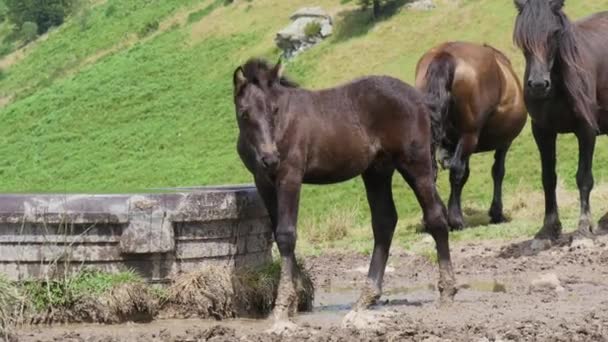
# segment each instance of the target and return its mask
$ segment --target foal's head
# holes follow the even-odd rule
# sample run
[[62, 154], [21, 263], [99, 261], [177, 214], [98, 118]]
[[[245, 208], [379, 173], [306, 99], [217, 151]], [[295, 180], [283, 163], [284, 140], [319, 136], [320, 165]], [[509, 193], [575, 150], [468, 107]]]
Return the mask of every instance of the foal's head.
[[515, 23], [514, 38], [515, 42], [524, 53], [526, 61], [525, 88], [527, 93], [533, 97], [542, 98], [546, 97], [550, 94], [552, 87], [552, 72], [556, 59], [559, 54], [561, 39], [568, 27], [568, 22], [562, 10], [565, 0], [515, 0], [515, 4], [519, 12]]
[[278, 102], [278, 94], [282, 86], [295, 87], [295, 84], [282, 77], [283, 66], [280, 61], [274, 66], [260, 59], [250, 59], [244, 65], [237, 67], [233, 74], [234, 100], [238, 124], [241, 136], [255, 153], [258, 164], [270, 172], [274, 172], [278, 167], [280, 158], [274, 136], [276, 117], [279, 111]]

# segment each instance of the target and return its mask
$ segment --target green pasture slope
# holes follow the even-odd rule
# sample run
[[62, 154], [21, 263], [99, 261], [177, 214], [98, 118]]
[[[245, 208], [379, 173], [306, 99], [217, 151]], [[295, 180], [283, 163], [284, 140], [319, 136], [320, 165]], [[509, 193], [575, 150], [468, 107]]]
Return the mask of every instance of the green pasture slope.
[[[359, 11], [351, 0], [267, 0], [237, 1], [225, 7], [223, 0], [108, 0], [93, 2], [90, 9], [75, 15], [45, 38], [27, 47], [21, 58], [9, 55], [13, 59], [0, 74], [0, 96], [6, 104], [0, 111], [0, 192], [126, 192], [158, 187], [251, 182], [251, 178], [241, 164], [235, 151], [236, 129], [231, 93], [231, 74], [236, 66], [251, 56], [263, 56], [276, 59], [278, 54], [273, 41], [275, 32], [287, 24], [290, 13], [303, 6], [320, 5], [335, 15], [336, 34], [288, 64], [288, 73], [307, 88], [329, 87], [366, 74], [388, 74], [412, 83], [416, 61], [425, 50], [446, 40], [466, 40], [489, 43], [501, 49], [511, 58], [519, 74], [523, 72], [523, 59], [511, 40], [515, 10], [511, 1], [480, 0], [438, 1], [438, 8], [428, 12], [399, 10], [372, 24], [369, 13]], [[309, 238], [301, 246], [326, 246], [329, 239], [333, 246], [369, 247], [368, 211], [361, 180], [356, 179], [336, 186], [306, 186], [302, 196], [302, 234]], [[536, 198], [541, 187], [539, 158], [528, 127], [509, 152], [505, 184], [506, 209], [528, 207], [534, 214], [501, 228], [487, 227], [455, 235], [455, 239], [487, 234], [501, 236], [532, 233], [541, 222], [542, 200], [526, 206], [527, 199]], [[473, 216], [481, 216], [476, 210], [486, 210], [491, 200], [491, 153], [473, 157], [471, 177], [464, 191], [464, 206], [472, 208]], [[410, 190], [401, 179], [395, 177], [395, 194], [402, 219], [397, 236], [404, 244], [412, 240], [411, 233], [420, 218], [419, 208]], [[566, 191], [575, 189], [577, 147], [572, 136], [559, 140], [559, 173]], [[574, 18], [608, 8], [608, 0], [567, 2], [567, 12]], [[598, 185], [608, 178], [606, 140], [598, 141], [594, 171]], [[448, 193], [447, 172], [442, 172], [438, 186], [446, 199]], [[595, 200], [596, 215], [607, 206]], [[159, 23], [158, 31], [146, 30], [151, 23]], [[565, 214], [576, 214], [574, 201]]]

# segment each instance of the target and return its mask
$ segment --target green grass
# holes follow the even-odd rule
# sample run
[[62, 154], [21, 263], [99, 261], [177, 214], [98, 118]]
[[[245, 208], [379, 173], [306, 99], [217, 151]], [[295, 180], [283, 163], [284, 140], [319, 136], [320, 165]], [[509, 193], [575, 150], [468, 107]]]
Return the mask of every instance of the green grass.
[[[220, 6], [221, 1], [181, 0], [107, 0], [87, 10], [87, 27], [84, 31], [77, 17], [51, 32], [45, 40], [35, 43], [23, 58], [5, 70], [0, 83], [0, 95], [15, 99], [0, 112], [0, 179], [0, 192], [122, 192], [161, 187], [252, 182], [243, 166], [234, 150], [237, 132], [232, 101], [231, 74], [236, 66], [252, 56], [263, 56], [275, 59], [278, 55], [273, 41], [276, 31], [289, 23], [289, 14], [310, 3], [304, 0], [285, 1], [263, 0]], [[308, 88], [330, 87], [362, 75], [373, 74], [393, 75], [411, 83], [417, 59], [430, 47], [447, 40], [466, 40], [489, 43], [501, 49], [512, 59], [518, 73], [523, 73], [523, 58], [511, 41], [515, 9], [510, 1], [483, 0], [439, 3], [439, 8], [429, 12], [399, 11], [376, 22], [370, 21], [370, 13], [358, 10], [351, 1], [321, 0], [316, 3], [335, 13], [336, 34], [287, 65], [287, 72]], [[298, 247], [313, 253], [320, 248], [371, 250], [369, 214], [362, 182], [357, 179], [337, 185], [304, 187], [301, 204], [301, 236], [305, 237]], [[538, 194], [541, 188], [539, 158], [528, 126], [514, 144], [508, 156], [505, 184], [505, 201], [522, 194]], [[475, 155], [471, 162], [471, 177], [463, 193], [464, 205], [484, 212], [491, 202], [491, 154]], [[409, 246], [419, 238], [414, 233], [420, 218], [420, 210], [411, 191], [400, 178], [395, 177], [395, 198], [401, 220], [395, 237], [400, 245]], [[578, 148], [572, 135], [559, 138], [558, 173], [566, 191], [574, 190]], [[597, 185], [608, 179], [608, 151], [603, 138], [598, 141], [594, 167]], [[541, 216], [521, 219], [499, 229], [513, 235], [531, 234], [541, 223]], [[568, 2], [566, 11], [574, 18], [608, 7], [608, 0], [589, 2]], [[455, 240], [475, 238], [475, 234], [499, 238], [493, 226], [453, 235]], [[151, 22], [159, 22], [159, 30], [139, 40], [137, 34]], [[447, 171], [440, 175], [438, 186], [445, 199], [448, 193]], [[325, 233], [323, 228], [345, 219], [350, 229], [331, 228]], [[596, 201], [594, 207], [596, 215], [607, 208]], [[565, 215], [576, 215], [575, 203]], [[174, 23], [181, 15], [183, 25]]]
[[33, 307], [38, 312], [44, 312], [51, 308], [56, 308], [60, 307], [67, 308], [71, 307], [79, 298], [86, 296], [93, 296], [100, 295], [111, 289], [117, 285], [144, 281], [133, 272], [127, 271], [113, 274], [92, 270], [84, 270], [80, 272], [72, 274], [63, 279], [46, 281], [29, 281], [22, 284], [23, 292]]

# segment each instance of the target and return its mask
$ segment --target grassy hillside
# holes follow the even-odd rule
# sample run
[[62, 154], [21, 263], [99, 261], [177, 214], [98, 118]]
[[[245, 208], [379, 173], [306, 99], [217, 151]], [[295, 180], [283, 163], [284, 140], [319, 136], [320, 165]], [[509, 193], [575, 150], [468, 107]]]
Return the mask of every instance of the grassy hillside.
[[[319, 5], [333, 13], [337, 25], [335, 35], [288, 64], [288, 72], [305, 86], [313, 88], [328, 87], [365, 74], [389, 74], [412, 83], [415, 64], [420, 55], [430, 47], [446, 40], [465, 40], [490, 43], [509, 55], [521, 75], [524, 61], [510, 40], [515, 11], [511, 1], [481, 0], [440, 1], [437, 9], [427, 12], [402, 10], [374, 24], [348, 0], [270, 0], [238, 1], [226, 7], [221, 0], [108, 0], [93, 2], [90, 9], [78, 14], [37, 42], [4, 58], [0, 90], [1, 102], [9, 103], [0, 110], [0, 192], [74, 192], [78, 191], [125, 192], [157, 187], [251, 182], [251, 178], [241, 164], [235, 150], [236, 130], [231, 93], [231, 74], [235, 67], [251, 56], [265, 56], [274, 59], [278, 56], [273, 40], [275, 32], [287, 24], [291, 13], [302, 6]], [[361, 181], [355, 180], [340, 185], [320, 187], [307, 186], [303, 194], [303, 221], [309, 238], [320, 240], [344, 237], [342, 226], [359, 226], [352, 238], [366, 245], [371, 235], [367, 226], [368, 210]], [[505, 194], [508, 203], [528, 202], [541, 189], [539, 157], [527, 127], [524, 133], [514, 144], [508, 158]], [[487, 210], [491, 197], [491, 153], [472, 158], [472, 174], [463, 196], [466, 207]], [[400, 216], [405, 219], [399, 234], [406, 240], [419, 218], [419, 209], [410, 190], [396, 177], [396, 194]], [[560, 137], [558, 171], [566, 190], [574, 190], [577, 152], [573, 136]], [[608, 0], [567, 3], [567, 12], [574, 18], [608, 7]], [[602, 138], [598, 143], [594, 170], [598, 184], [608, 179], [608, 151]], [[524, 230], [529, 234], [540, 223], [541, 201], [535, 201], [534, 212]], [[448, 194], [447, 172], [438, 181], [442, 194]], [[334, 236], [323, 235], [329, 225]], [[596, 213], [606, 208], [596, 203]], [[158, 30], [147, 30], [157, 22]]]

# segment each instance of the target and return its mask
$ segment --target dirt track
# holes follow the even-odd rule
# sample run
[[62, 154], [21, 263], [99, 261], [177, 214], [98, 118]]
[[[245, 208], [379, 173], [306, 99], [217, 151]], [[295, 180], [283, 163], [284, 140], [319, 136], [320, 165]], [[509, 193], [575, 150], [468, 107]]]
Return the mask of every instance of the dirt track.
[[453, 306], [439, 309], [436, 304], [437, 292], [432, 288], [437, 275], [435, 267], [424, 258], [401, 252], [394, 252], [389, 261], [389, 269], [386, 277], [384, 302], [369, 312], [360, 314], [354, 321], [357, 327], [342, 328], [343, 321], [357, 295], [357, 289], [364, 279], [368, 261], [368, 257], [357, 255], [328, 255], [308, 259], [317, 288], [315, 312], [297, 317], [299, 329], [286, 338], [263, 333], [271, 324], [267, 321], [242, 320], [219, 322], [194, 320], [180, 321], [157, 321], [151, 324], [110, 326], [76, 326], [45, 328], [27, 328], [20, 332], [19, 341], [278, 341], [507, 341], [608, 341], [608, 237], [603, 237], [594, 242], [588, 241], [577, 246], [566, 243], [541, 252], [530, 250], [528, 241], [513, 241], [506, 243], [483, 242], [462, 244], [453, 246], [454, 261], [460, 290]]

